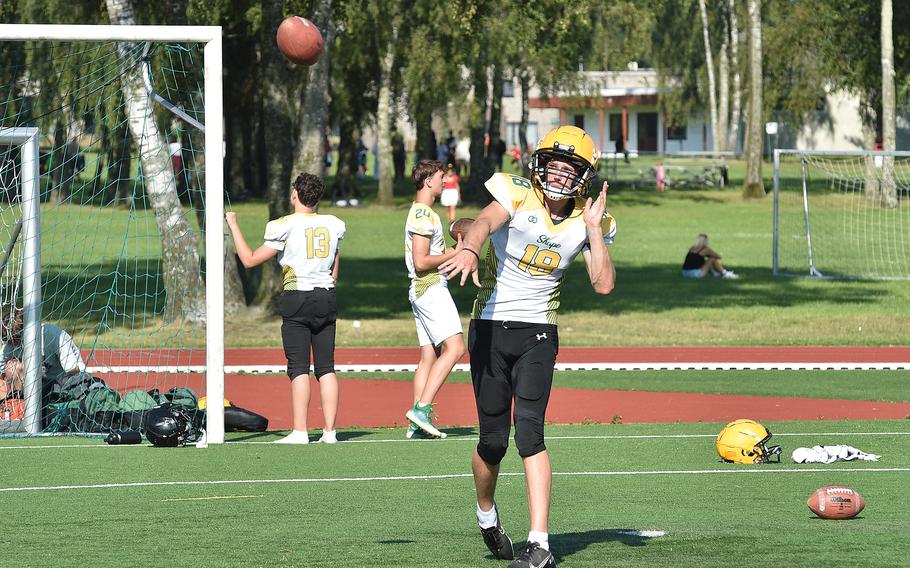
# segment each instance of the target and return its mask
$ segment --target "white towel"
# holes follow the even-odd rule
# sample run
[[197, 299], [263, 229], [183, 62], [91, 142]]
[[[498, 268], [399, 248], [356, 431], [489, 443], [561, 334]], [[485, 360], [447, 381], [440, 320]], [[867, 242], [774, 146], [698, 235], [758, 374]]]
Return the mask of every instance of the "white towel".
[[811, 448], [802, 447], [794, 450], [792, 454], [793, 461], [797, 463], [832, 463], [836, 461], [851, 461], [855, 460], [868, 461], [878, 461], [881, 456], [874, 454], [869, 454], [851, 446], [843, 445], [832, 445], [820, 446], [816, 445]]

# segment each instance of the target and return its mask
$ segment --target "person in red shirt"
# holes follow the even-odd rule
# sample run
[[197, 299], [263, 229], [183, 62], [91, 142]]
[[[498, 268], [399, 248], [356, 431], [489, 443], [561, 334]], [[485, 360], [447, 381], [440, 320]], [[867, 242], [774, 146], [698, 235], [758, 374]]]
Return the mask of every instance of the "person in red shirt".
[[456, 172], [453, 164], [448, 164], [447, 169], [443, 177], [443, 187], [440, 202], [444, 207], [447, 207], [447, 217], [449, 224], [455, 220], [455, 213], [456, 207], [460, 201], [460, 186], [459, 182], [460, 178]]

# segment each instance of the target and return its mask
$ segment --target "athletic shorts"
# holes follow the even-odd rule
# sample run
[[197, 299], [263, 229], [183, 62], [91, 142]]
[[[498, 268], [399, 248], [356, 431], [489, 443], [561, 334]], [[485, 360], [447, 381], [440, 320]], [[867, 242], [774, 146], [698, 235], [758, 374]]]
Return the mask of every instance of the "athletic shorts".
[[284, 291], [280, 300], [279, 309], [283, 319], [281, 331], [284, 349], [288, 362], [288, 375], [290, 379], [309, 374], [311, 350], [313, 357], [314, 374], [317, 380], [326, 374], [334, 372], [334, 352], [337, 308], [335, 289], [317, 288], [311, 291]]
[[420, 346], [428, 345], [439, 346], [448, 338], [463, 332], [460, 316], [449, 292], [446, 286], [437, 285], [430, 288], [421, 297], [411, 301], [412, 309], [414, 315], [418, 339]]
[[514, 413], [516, 421], [521, 417], [542, 436], [545, 413], [549, 398], [558, 348], [558, 333], [556, 325], [546, 324], [473, 319], [470, 324], [468, 343], [471, 371], [477, 406], [481, 437], [508, 435], [511, 419], [510, 412], [514, 398]]
[[458, 201], [458, 190], [454, 189], [444, 189], [441, 194], [440, 202], [442, 206], [446, 206], [445, 207], [457, 205]]

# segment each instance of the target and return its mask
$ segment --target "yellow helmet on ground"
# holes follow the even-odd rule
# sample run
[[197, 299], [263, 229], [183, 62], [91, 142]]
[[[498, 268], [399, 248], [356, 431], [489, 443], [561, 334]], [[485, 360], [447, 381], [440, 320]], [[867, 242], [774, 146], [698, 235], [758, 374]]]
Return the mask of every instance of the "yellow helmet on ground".
[[[592, 139], [585, 131], [578, 127], [566, 125], [552, 130], [539, 141], [536, 149], [531, 158], [531, 182], [549, 198], [557, 200], [586, 195], [590, 184], [596, 173], [596, 168], [599, 152]], [[560, 170], [551, 170], [548, 177], [548, 164], [554, 160], [569, 163], [575, 170], [574, 176], [571, 172]]]
[[717, 436], [716, 443], [716, 449], [719, 456], [726, 462], [755, 464], [756, 463], [767, 463], [771, 461], [772, 456], [777, 456], [777, 461], [780, 462], [781, 446], [765, 447], [766, 442], [771, 438], [771, 433], [763, 426], [757, 422], [747, 419], [738, 419], [726, 425]]

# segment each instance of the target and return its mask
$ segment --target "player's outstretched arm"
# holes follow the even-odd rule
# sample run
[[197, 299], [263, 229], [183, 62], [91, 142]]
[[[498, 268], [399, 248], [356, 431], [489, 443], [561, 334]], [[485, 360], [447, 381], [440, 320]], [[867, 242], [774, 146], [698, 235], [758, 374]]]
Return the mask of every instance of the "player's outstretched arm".
[[510, 219], [508, 211], [498, 202], [494, 201], [484, 208], [471, 226], [463, 242], [463, 248], [450, 259], [440, 266], [440, 271], [446, 272], [449, 280], [461, 274], [460, 285], [464, 285], [470, 275], [475, 285], [479, 287], [480, 283], [478, 275], [479, 259], [480, 252], [486, 239]]
[[596, 200], [587, 199], [584, 210], [584, 217], [590, 249], [583, 252], [583, 256], [592, 287], [598, 294], [609, 294], [613, 290], [615, 283], [615, 268], [604, 240], [602, 225], [604, 214], [606, 210], [606, 197], [609, 184], [604, 180], [602, 191]]
[[244, 237], [237, 221], [235, 212], [228, 212], [225, 214], [226, 222], [231, 230], [232, 236], [238, 256], [244, 267], [249, 268], [257, 266], [263, 263], [277, 255], [278, 251], [264, 245], [259, 247], [256, 251], [252, 251]]

